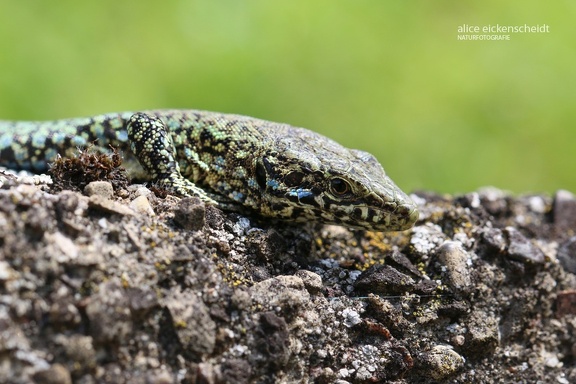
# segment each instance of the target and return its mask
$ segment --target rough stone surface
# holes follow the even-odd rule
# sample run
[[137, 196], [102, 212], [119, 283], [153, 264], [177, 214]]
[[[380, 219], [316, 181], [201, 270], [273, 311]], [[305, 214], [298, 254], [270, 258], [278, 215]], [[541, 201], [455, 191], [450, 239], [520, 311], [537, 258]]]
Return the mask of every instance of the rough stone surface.
[[492, 188], [453, 197], [423, 192], [413, 196], [420, 206], [421, 218], [413, 230], [400, 233], [376, 233], [310, 224], [305, 226], [260, 220], [221, 211], [190, 199], [157, 196], [141, 185], [115, 190], [110, 199], [97, 194], [88, 197], [72, 191], [52, 192], [48, 182], [8, 177], [0, 189], [0, 383], [98, 383], [102, 382], [203, 383], [427, 383], [576, 382], [576, 277], [570, 261], [574, 258], [573, 216], [566, 214], [574, 199], [565, 191], [552, 198], [543, 195], [513, 196]]

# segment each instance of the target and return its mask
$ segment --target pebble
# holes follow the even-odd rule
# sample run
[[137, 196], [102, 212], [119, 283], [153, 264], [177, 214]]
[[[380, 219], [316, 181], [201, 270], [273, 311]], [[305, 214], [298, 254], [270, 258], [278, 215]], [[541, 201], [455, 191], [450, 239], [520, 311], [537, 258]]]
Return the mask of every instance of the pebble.
[[93, 195], [89, 197], [89, 202], [88, 204], [90, 208], [101, 211], [109, 213], [113, 213], [118, 214], [124, 216], [134, 216], [134, 211], [130, 208], [120, 203], [110, 200], [99, 195]]
[[553, 219], [557, 230], [566, 231], [571, 230], [576, 232], [576, 197], [571, 192], [564, 190], [558, 190], [554, 196], [553, 205]]
[[508, 240], [508, 253], [511, 258], [525, 262], [544, 263], [545, 259], [544, 253], [535, 245], [517, 230], [513, 227], [506, 227], [504, 232]]
[[108, 199], [112, 198], [114, 193], [113, 188], [111, 183], [106, 181], [93, 181], [86, 185], [84, 189], [84, 193], [88, 196], [92, 196], [96, 195], [101, 196]]
[[418, 361], [427, 368], [427, 372], [430, 377], [435, 380], [445, 380], [457, 373], [464, 365], [465, 359], [455, 351], [448, 345], [436, 345], [429, 351], [420, 355]]
[[17, 277], [17, 272], [12, 269], [8, 263], [4, 261], [0, 261], [0, 281], [4, 282], [13, 278]]
[[500, 341], [499, 322], [497, 318], [480, 310], [473, 310], [470, 315], [468, 322], [468, 331], [465, 336], [466, 340], [465, 345], [462, 347], [467, 351], [467, 355], [477, 357], [491, 356], [499, 345]]
[[392, 254], [389, 258], [395, 265], [397, 267], [403, 271], [408, 272], [418, 277], [422, 277], [422, 273], [418, 269], [404, 254], [396, 250], [394, 250]]
[[58, 363], [53, 365], [49, 368], [45, 370], [41, 370], [37, 372], [33, 375], [34, 381], [38, 383], [53, 384], [71, 384], [72, 382], [71, 374], [66, 367]]
[[178, 225], [187, 230], [199, 230], [205, 225], [205, 215], [206, 213], [205, 206], [199, 198], [195, 197], [186, 197], [181, 200], [174, 212], [174, 220]]
[[561, 244], [558, 249], [557, 256], [558, 259], [565, 270], [571, 273], [576, 274], [576, 236], [573, 236]]
[[149, 216], [153, 216], [156, 214], [155, 213], [147, 197], [143, 195], [140, 195], [130, 202], [129, 206], [135, 211], [141, 214], [147, 215]]
[[320, 292], [323, 288], [322, 280], [321, 276], [313, 272], [306, 270], [300, 270], [295, 273], [295, 277], [296, 276], [301, 278], [307, 291], [311, 294], [316, 294]]
[[391, 266], [378, 264], [371, 267], [362, 273], [354, 283], [354, 287], [359, 290], [364, 290], [373, 293], [389, 294], [390, 293], [402, 293], [412, 290], [416, 284], [414, 279], [407, 275], [400, 272]]
[[342, 312], [342, 316], [344, 319], [343, 323], [346, 327], [350, 328], [361, 323], [362, 321], [360, 315], [357, 311], [347, 308], [345, 308]]
[[572, 316], [576, 315], [576, 292], [575, 288], [570, 290], [566, 290], [558, 292], [556, 303], [556, 313], [557, 317], [562, 317], [566, 315], [570, 315]]
[[57, 259], [60, 263], [65, 263], [75, 259], [78, 257], [79, 251], [77, 245], [69, 238], [60, 232], [57, 232], [53, 234], [46, 234], [49, 242], [51, 241], [53, 245], [56, 249], [60, 255]]
[[472, 284], [471, 279], [471, 272], [468, 263], [470, 257], [459, 242], [447, 241], [437, 250], [437, 256], [438, 260], [446, 269], [447, 284], [456, 291], [462, 293], [469, 292], [470, 288]]
[[173, 325], [172, 330], [177, 336], [183, 348], [194, 353], [212, 353], [215, 347], [216, 341], [216, 324], [209, 315], [209, 309], [201, 298], [191, 290], [180, 291], [180, 288], [173, 288], [170, 293], [160, 300], [160, 304], [169, 310]]
[[497, 228], [487, 228], [482, 231], [482, 241], [492, 250], [498, 252], [504, 252], [507, 246], [506, 240], [501, 229]]

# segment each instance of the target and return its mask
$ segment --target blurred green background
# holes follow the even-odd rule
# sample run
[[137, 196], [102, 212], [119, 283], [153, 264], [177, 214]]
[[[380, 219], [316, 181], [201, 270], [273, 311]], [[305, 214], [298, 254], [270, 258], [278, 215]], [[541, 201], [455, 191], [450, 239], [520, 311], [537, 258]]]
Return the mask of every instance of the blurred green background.
[[[562, 188], [576, 192], [576, 2], [565, 0], [552, 3], [490, 0], [484, 2], [348, 0], [235, 1], [231, 0], [167, 1], [0, 1], [0, 119], [48, 119], [152, 108], [195, 108], [243, 114], [310, 128], [349, 146], [375, 153], [391, 177], [405, 190], [425, 189], [452, 193], [467, 192], [488, 184], [517, 193], [550, 192]], [[549, 24], [550, 33], [512, 34], [510, 41], [457, 41], [457, 27], [462, 24], [499, 25]]]

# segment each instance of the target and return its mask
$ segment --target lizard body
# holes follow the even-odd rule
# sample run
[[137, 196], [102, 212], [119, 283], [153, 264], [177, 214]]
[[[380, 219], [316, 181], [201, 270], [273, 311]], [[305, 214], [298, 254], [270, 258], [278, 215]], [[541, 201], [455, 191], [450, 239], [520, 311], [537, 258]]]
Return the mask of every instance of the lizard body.
[[57, 120], [44, 122], [0, 121], [0, 165], [12, 169], [23, 169], [38, 173], [48, 171], [48, 165], [57, 155], [72, 156], [78, 147], [85, 147], [93, 143], [104, 152], [111, 146], [116, 147], [124, 153], [128, 170], [135, 174], [144, 171], [148, 178], [169, 191], [181, 196], [196, 196], [206, 202], [228, 210], [248, 210], [261, 216], [296, 221], [315, 221], [377, 231], [408, 230], [418, 218], [418, 212], [412, 200], [390, 180], [377, 160], [366, 152], [347, 149], [329, 138], [305, 129], [243, 116], [192, 110], [154, 110], [134, 113], [130, 112], [106, 114], [92, 117]]

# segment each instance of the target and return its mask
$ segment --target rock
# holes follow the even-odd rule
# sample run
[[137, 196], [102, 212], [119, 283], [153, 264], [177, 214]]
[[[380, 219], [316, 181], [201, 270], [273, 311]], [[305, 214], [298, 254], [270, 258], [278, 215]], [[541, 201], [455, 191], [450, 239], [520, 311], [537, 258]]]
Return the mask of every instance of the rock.
[[205, 223], [205, 216], [206, 212], [204, 203], [197, 197], [185, 197], [180, 202], [174, 212], [174, 220], [178, 225], [187, 230], [196, 231], [201, 229]]
[[275, 260], [285, 260], [287, 259], [285, 242], [282, 236], [275, 230], [271, 230], [267, 231], [254, 231], [250, 234], [249, 241], [250, 249], [254, 251], [259, 259], [268, 261]]
[[390, 257], [391, 262], [396, 268], [402, 272], [411, 274], [417, 277], [422, 277], [422, 273], [418, 269], [405, 255], [395, 249]]
[[132, 200], [129, 206], [136, 212], [142, 214], [150, 216], [154, 216], [156, 214], [155, 213], [147, 197], [143, 195], [141, 195]]
[[447, 279], [446, 281], [449, 286], [457, 292], [466, 294], [470, 292], [472, 283], [469, 262], [471, 261], [469, 256], [460, 243], [451, 241], [446, 241], [437, 251], [437, 257], [438, 261], [445, 269]]
[[[574, 332], [576, 275], [570, 272], [575, 233], [557, 231], [551, 198], [541, 195], [518, 197], [496, 191], [484, 191], [460, 197], [430, 193], [414, 195], [422, 215], [413, 231], [382, 233], [311, 224], [287, 223], [227, 212], [195, 202], [186, 208], [176, 196], [157, 197], [143, 186], [132, 186], [108, 199], [97, 194], [89, 197], [73, 191], [48, 193], [49, 188], [9, 183], [0, 188], [0, 382], [36, 382], [50, 380], [88, 382], [213, 382], [359, 383], [376, 382], [405, 383], [450, 382], [571, 382], [576, 376], [572, 356], [576, 355], [576, 336]], [[156, 215], [139, 212], [133, 197], [147, 197], [138, 202], [153, 209]], [[205, 209], [205, 225], [188, 226], [188, 216], [201, 218]], [[182, 224], [172, 219], [179, 214]]]
[[0, 260], [0, 281], [3, 282], [17, 277], [17, 274], [15, 270], [11, 268], [9, 264], [7, 262], [3, 261]]
[[245, 384], [249, 383], [252, 372], [251, 366], [244, 360], [237, 358], [229, 358], [224, 361], [221, 366], [222, 383], [230, 383]]
[[88, 374], [94, 371], [98, 364], [98, 358], [94, 343], [94, 339], [89, 336], [84, 336], [76, 334], [67, 336], [63, 335], [59, 335], [54, 339], [56, 347], [52, 352], [64, 357], [67, 362], [72, 374], [76, 376], [77, 375]]
[[52, 234], [46, 234], [47, 240], [49, 243], [49, 247], [55, 247], [55, 253], [60, 255], [57, 259], [58, 262], [63, 263], [68, 263], [78, 258], [79, 252], [78, 248], [74, 242], [69, 238], [59, 232]]
[[502, 230], [498, 228], [487, 228], [482, 231], [482, 241], [487, 247], [489, 252], [494, 253], [500, 253], [505, 251], [507, 246], [507, 242]]
[[406, 292], [414, 288], [416, 282], [411, 277], [402, 273], [390, 266], [380, 264], [369, 268], [361, 274], [355, 282], [354, 286], [356, 290], [384, 294], [399, 293]]
[[576, 197], [568, 191], [564, 190], [560, 190], [555, 193], [553, 204], [553, 219], [557, 231], [567, 233], [576, 233]]
[[316, 294], [320, 292], [323, 288], [322, 279], [319, 275], [310, 271], [304, 270], [300, 270], [296, 272], [295, 276], [300, 277], [302, 280], [306, 289], [307, 289], [310, 294]]
[[437, 381], [443, 381], [455, 375], [458, 371], [462, 369], [466, 360], [450, 346], [446, 345], [436, 345], [430, 350], [419, 355], [417, 359], [417, 363], [424, 374]]
[[310, 299], [310, 295], [305, 288], [304, 283], [301, 278], [294, 276], [279, 276], [262, 281], [249, 288], [253, 303], [262, 306], [267, 309], [276, 309], [289, 321], [296, 316], [304, 305], [308, 303]]
[[208, 308], [198, 296], [192, 292], [188, 291], [181, 291], [175, 288], [159, 303], [169, 310], [172, 321], [168, 326], [172, 326], [180, 342], [186, 350], [195, 352], [200, 354], [204, 353], [209, 354], [213, 352], [216, 338], [216, 323], [211, 319]]
[[517, 260], [525, 262], [530, 262], [540, 264], [544, 262], [545, 256], [543, 252], [516, 229], [512, 227], [505, 227], [504, 233], [508, 240], [508, 247], [507, 252], [510, 257]]
[[346, 327], [351, 328], [361, 323], [362, 321], [360, 314], [356, 311], [352, 309], [347, 308], [343, 310], [341, 315], [343, 319], [343, 322]]
[[72, 379], [70, 373], [67, 368], [60, 364], [53, 364], [50, 368], [36, 372], [33, 376], [35, 382], [45, 384], [72, 384]]
[[466, 341], [462, 349], [470, 356], [478, 358], [492, 355], [499, 345], [499, 335], [498, 320], [491, 314], [478, 310], [471, 313], [467, 322], [468, 327], [468, 331], [466, 335]]
[[97, 293], [93, 295], [86, 306], [86, 314], [90, 322], [91, 330], [92, 335], [97, 342], [104, 343], [112, 341], [117, 342], [124, 342], [128, 336], [132, 332], [133, 326], [129, 305], [129, 301], [119, 281], [115, 279], [100, 284]]
[[562, 317], [567, 315], [576, 316], [576, 289], [572, 289], [570, 290], [566, 290], [558, 292], [556, 302], [556, 313], [557, 317]]
[[114, 192], [113, 187], [111, 183], [106, 181], [93, 181], [88, 183], [84, 189], [84, 193], [88, 196], [92, 196], [97, 195], [102, 197], [106, 199], [112, 199]]
[[558, 259], [565, 270], [571, 273], [576, 274], [576, 236], [573, 236], [561, 244], [558, 249], [557, 256]]
[[99, 211], [112, 214], [117, 214], [123, 216], [130, 216], [134, 215], [134, 211], [125, 205], [105, 198], [100, 195], [92, 195], [89, 199], [89, 208]]
[[281, 369], [288, 363], [290, 355], [290, 342], [288, 328], [286, 321], [272, 312], [265, 312], [260, 315], [259, 323], [258, 327], [255, 331], [255, 335], [257, 339], [256, 346], [260, 352], [267, 356], [269, 363], [274, 370]]

